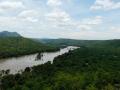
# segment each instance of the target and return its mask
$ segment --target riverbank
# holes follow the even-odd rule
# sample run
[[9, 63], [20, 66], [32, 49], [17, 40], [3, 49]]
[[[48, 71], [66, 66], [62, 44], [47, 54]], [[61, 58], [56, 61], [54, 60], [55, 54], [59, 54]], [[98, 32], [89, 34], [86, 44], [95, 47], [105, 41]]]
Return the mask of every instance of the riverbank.
[[42, 52], [41, 55], [42, 55], [41, 58], [37, 58], [39, 54], [38, 53], [29, 55], [27, 55], [19, 57], [15, 57], [11, 58], [3, 59], [0, 60], [0, 70], [5, 70], [5, 71], [9, 69], [11, 74], [13, 74], [17, 73], [22, 70], [23, 72], [26, 67], [31, 67], [43, 64], [49, 61], [52, 62], [53, 62], [54, 58], [60, 56], [58, 55], [62, 55], [69, 52], [69, 51], [77, 49], [79, 47], [68, 46], [68, 47], [60, 49], [61, 50], [50, 52]]
[[0, 38], [0, 59], [5, 58], [13, 57], [17, 57], [21, 56], [26, 55], [37, 53], [46, 52], [50, 52], [59, 50], [59, 48], [54, 47], [45, 45], [41, 43], [36, 42], [30, 39], [21, 37], [10, 37], [8, 38]]
[[59, 48], [54, 48], [50, 49], [47, 49], [45, 50], [46, 49], [42, 50], [31, 51], [33, 52], [29, 51], [22, 53], [22, 52], [15, 54], [6, 55], [2, 55], [0, 56], [0, 60], [3, 59], [12, 58], [16, 57], [17, 58], [23, 56], [29, 55], [37, 53], [50, 52], [54, 52], [60, 50]]

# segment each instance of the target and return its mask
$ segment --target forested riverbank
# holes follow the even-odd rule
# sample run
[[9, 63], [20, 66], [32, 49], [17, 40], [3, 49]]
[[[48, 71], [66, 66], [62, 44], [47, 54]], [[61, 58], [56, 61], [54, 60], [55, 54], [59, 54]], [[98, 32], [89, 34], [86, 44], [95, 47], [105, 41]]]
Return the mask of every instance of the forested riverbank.
[[1, 37], [0, 40], [0, 58], [2, 58], [15, 57], [19, 56], [31, 54], [37, 53], [40, 52], [38, 53], [43, 52], [48, 52], [60, 50], [58, 48], [46, 45], [39, 42], [39, 43], [27, 38], [19, 37]]
[[30, 68], [26, 68], [22, 75], [19, 74], [13, 75], [4, 76], [1, 81], [2, 81], [2, 88], [5, 90], [115, 90], [120, 88], [120, 55], [119, 46], [117, 47], [109, 47], [105, 45], [103, 46], [102, 44], [102, 49], [99, 45], [99, 47], [82, 47], [79, 49], [71, 52], [67, 54], [62, 55], [56, 58], [52, 64], [49, 62], [43, 65], [36, 66], [32, 68], [32, 72]]
[[24, 71], [26, 67], [30, 67], [31, 69], [31, 67], [43, 64], [49, 61], [51, 61], [51, 63], [53, 62], [54, 58], [60, 55], [62, 55], [69, 52], [70, 51], [77, 49], [79, 47], [69, 46], [65, 48], [61, 48], [60, 50], [51, 52], [47, 52], [39, 53], [28, 55], [18, 57], [14, 57], [3, 59], [0, 60], [0, 71], [3, 71], [1, 72], [0, 73], [1, 75], [5, 75], [6, 73], [4, 72], [7, 72], [7, 75], [9, 70], [9, 74], [13, 74], [20, 73]]

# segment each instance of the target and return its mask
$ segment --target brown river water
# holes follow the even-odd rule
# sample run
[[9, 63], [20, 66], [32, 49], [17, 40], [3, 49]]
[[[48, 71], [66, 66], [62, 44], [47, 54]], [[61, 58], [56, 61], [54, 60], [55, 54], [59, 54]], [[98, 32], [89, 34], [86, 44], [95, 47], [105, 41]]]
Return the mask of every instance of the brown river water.
[[0, 71], [3, 70], [8, 70], [9, 69], [11, 74], [13, 74], [17, 73], [22, 70], [23, 70], [27, 67], [31, 67], [46, 63], [46, 62], [50, 61], [53, 62], [54, 58], [60, 55], [62, 55], [69, 52], [70, 50], [74, 50], [78, 48], [79, 47], [72, 46], [68, 46], [68, 47], [60, 49], [59, 51], [53, 52], [46, 52], [42, 53], [42, 55], [41, 59], [37, 60], [36, 59], [38, 55], [38, 53], [30, 55], [27, 55], [19, 57], [14, 57], [5, 59], [1, 59], [0, 62]]

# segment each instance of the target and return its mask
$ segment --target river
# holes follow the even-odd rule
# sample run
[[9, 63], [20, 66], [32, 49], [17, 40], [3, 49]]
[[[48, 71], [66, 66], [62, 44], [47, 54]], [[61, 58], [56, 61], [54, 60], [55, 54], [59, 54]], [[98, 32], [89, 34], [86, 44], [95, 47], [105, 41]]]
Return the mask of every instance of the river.
[[20, 72], [20, 71], [25, 69], [27, 67], [32, 67], [38, 65], [43, 64], [49, 61], [53, 62], [54, 58], [60, 55], [62, 55], [69, 52], [70, 50], [74, 50], [78, 48], [79, 47], [72, 46], [68, 46], [68, 47], [60, 49], [59, 51], [53, 52], [45, 52], [40, 55], [42, 55], [41, 59], [37, 59], [36, 61], [37, 56], [38, 58], [38, 52], [37, 54], [27, 55], [19, 57], [15, 57], [11, 58], [3, 59], [0, 60], [0, 71], [3, 70], [8, 70], [9, 69], [11, 74], [14, 74]]

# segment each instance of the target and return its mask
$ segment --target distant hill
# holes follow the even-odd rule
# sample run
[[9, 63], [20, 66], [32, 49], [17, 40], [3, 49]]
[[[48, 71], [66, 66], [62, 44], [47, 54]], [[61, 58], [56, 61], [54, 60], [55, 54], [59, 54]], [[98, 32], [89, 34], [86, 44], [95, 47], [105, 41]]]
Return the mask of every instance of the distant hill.
[[44, 43], [45, 44], [53, 45], [60, 46], [71, 46], [69, 45], [78, 46], [87, 46], [92, 45], [96, 43], [102, 42], [104, 40], [82, 40], [68, 39], [34, 39], [35, 41]]
[[4, 31], [2, 32], [0, 32], [0, 37], [21, 37], [21, 35], [16, 32], [12, 32]]
[[69, 45], [80, 46], [80, 47], [83, 46], [88, 46], [92, 47], [90, 46], [95, 47], [120, 47], [120, 39], [106, 40], [82, 40], [68, 39], [33, 39], [36, 41], [41, 42], [45, 44], [53, 45], [56, 46], [54, 45], [59, 46], [71, 46]]

